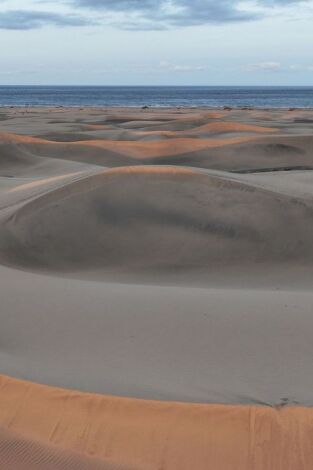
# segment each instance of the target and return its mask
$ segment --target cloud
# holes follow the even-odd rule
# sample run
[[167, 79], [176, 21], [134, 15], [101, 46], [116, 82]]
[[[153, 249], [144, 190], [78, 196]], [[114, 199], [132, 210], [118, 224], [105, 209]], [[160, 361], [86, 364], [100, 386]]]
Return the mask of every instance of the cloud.
[[0, 70], [0, 76], [5, 76], [3, 77], [9, 76], [7, 77], [22, 75], [20, 76], [30, 75], [34, 75], [38, 73], [39, 71], [40, 70], [30, 69], [20, 69], [18, 70]]
[[91, 10], [101, 10], [107, 13], [121, 14], [118, 24], [127, 29], [164, 29], [177, 26], [186, 26], [210, 24], [215, 24], [256, 20], [264, 16], [264, 12], [257, 9], [249, 8], [249, 6], [256, 6], [267, 9], [275, 7], [279, 7], [308, 2], [309, 0], [249, 0], [244, 3], [240, 0], [64, 0], [77, 7], [82, 7]]
[[281, 71], [282, 72], [295, 72], [308, 71], [313, 70], [313, 67], [299, 64], [283, 64], [279, 62], [262, 62], [258, 63], [250, 64], [244, 67], [244, 70], [251, 72], [260, 71], [277, 72]]
[[246, 68], [247, 71], [279, 71], [283, 68], [281, 63], [279, 62], [260, 62], [262, 63], [249, 64]]
[[[52, 25], [60, 27], [71, 26], [83, 26], [99, 24], [108, 24], [130, 30], [164, 30], [172, 27], [230, 23], [256, 20], [265, 16], [266, 11], [274, 7], [283, 7], [308, 3], [312, 2], [313, 0], [244, 0], [197, 0], [47, 0], [56, 6], [63, 5], [69, 7], [80, 8], [85, 14], [79, 15], [70, 12], [58, 13], [26, 9], [0, 11], [0, 29], [23, 30], [35, 29], [48, 25]], [[8, 4], [8, 0], [0, 0], [1, 4]], [[46, 0], [37, 0], [37, 5], [46, 1]]]
[[65, 15], [54, 13], [37, 11], [21, 10], [10, 10], [8, 11], [0, 12], [0, 29], [13, 30], [25, 30], [36, 29], [47, 25], [51, 25], [60, 27], [71, 26], [85, 26], [91, 23], [91, 21], [87, 20], [83, 17], [75, 15]]
[[221, 23], [233, 21], [240, 21], [252, 19], [255, 15], [238, 9], [237, 1], [227, 0], [127, 0], [70, 0], [77, 6], [92, 9], [100, 9], [110, 12], [131, 15], [131, 17], [123, 21], [124, 27], [132, 26], [135, 22], [139, 27], [142, 26], [146, 29], [155, 29], [166, 28], [172, 26], [198, 25], [206, 23]]
[[206, 70], [206, 67], [197, 65], [196, 66], [192, 65], [178, 65], [172, 64], [166, 61], [161, 61], [159, 65], [159, 68], [164, 70], [176, 72], [183, 72], [181, 73], [190, 72], [197, 72]]

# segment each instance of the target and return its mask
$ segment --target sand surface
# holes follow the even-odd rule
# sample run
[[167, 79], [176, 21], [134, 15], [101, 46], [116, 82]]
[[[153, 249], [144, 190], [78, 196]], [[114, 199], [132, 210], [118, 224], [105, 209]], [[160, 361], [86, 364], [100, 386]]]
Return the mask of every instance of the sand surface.
[[[313, 395], [312, 289], [313, 261], [313, 110], [234, 110], [230, 111], [157, 109], [1, 109], [0, 134], [0, 374], [0, 459], [9, 467], [37, 469], [44, 458], [45, 468], [186, 469], [198, 458], [196, 469], [207, 469], [210, 461], [215, 469], [312, 469]], [[56, 417], [62, 408], [70, 418], [59, 426]]]
[[[58, 469], [118, 470], [145, 469], [205, 470], [209, 468], [228, 470], [280, 470], [311, 469], [313, 461], [312, 441], [313, 409], [309, 408], [214, 405], [195, 405], [126, 399], [86, 394], [28, 383], [0, 376], [0, 397], [2, 405], [0, 409], [0, 459], [11, 464], [14, 470], [45, 468]], [[121, 463], [121, 458], [125, 459], [128, 464]]]

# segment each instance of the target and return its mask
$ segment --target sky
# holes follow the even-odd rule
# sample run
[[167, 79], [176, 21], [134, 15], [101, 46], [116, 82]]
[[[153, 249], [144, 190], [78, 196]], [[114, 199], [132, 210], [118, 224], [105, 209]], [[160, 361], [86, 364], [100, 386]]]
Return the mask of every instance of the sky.
[[313, 86], [313, 0], [115, 0], [0, 0], [0, 85], [225, 85], [280, 85]]

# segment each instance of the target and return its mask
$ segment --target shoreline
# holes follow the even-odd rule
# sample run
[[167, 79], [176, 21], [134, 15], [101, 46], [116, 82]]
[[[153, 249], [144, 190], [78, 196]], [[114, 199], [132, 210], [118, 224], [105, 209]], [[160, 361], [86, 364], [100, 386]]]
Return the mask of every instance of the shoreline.
[[82, 110], [86, 111], [95, 109], [96, 110], [102, 110], [109, 111], [110, 109], [123, 111], [129, 109], [139, 111], [149, 111], [159, 110], [170, 111], [174, 110], [191, 111], [197, 110], [210, 111], [258, 111], [258, 110], [271, 112], [272, 111], [313, 111], [313, 107], [292, 107], [288, 106], [284, 107], [267, 107], [247, 106], [249, 107], [242, 106], [238, 107], [226, 106], [185, 106], [187, 107], [181, 106], [176, 107], [174, 106], [135, 106], [118, 106], [92, 105], [84, 106], [80, 105], [64, 106], [56, 105], [52, 106], [48, 105], [0, 105], [0, 110], [18, 109], [19, 110], [25, 109], [26, 110], [36, 109], [49, 110]]

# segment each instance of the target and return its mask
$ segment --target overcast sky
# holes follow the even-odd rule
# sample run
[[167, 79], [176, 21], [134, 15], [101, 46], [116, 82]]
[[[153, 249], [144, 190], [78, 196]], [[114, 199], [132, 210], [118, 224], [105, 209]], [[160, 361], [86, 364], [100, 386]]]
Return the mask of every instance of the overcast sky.
[[251, 1], [229, 0], [0, 0], [0, 84], [137, 85], [313, 85], [313, 0], [259, 0]]

